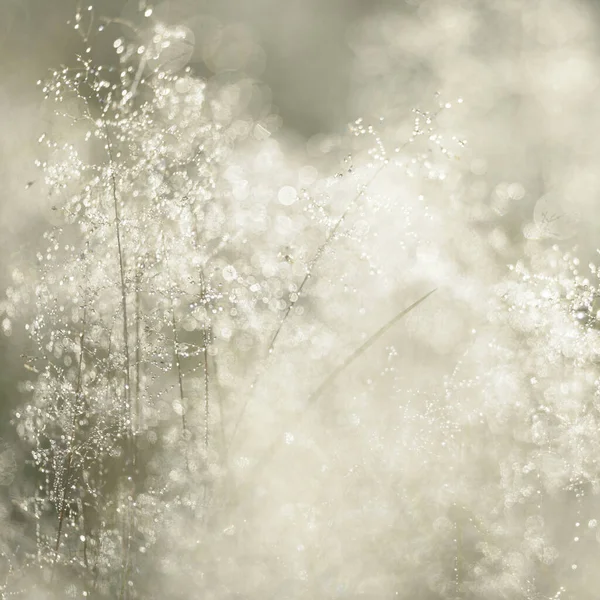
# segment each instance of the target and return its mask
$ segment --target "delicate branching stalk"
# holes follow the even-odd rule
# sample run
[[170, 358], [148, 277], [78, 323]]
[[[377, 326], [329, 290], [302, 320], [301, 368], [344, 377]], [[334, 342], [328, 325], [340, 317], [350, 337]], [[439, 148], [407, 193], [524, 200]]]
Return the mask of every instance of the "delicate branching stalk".
[[141, 308], [140, 274], [139, 268], [136, 272], [135, 307], [135, 332], [136, 336], [135, 357], [136, 396], [136, 406], [135, 410], [136, 414], [136, 430], [141, 431], [142, 424], [141, 403], [141, 366], [142, 350], [141, 346], [142, 342], [141, 337]]
[[[210, 388], [208, 364], [209, 363], [208, 346], [210, 342], [209, 323], [210, 318], [209, 309], [209, 303], [205, 278], [203, 269], [207, 264], [203, 264], [199, 270], [200, 292], [200, 301], [204, 307], [207, 323], [204, 324], [202, 337], [203, 339], [203, 369], [204, 391], [204, 441], [205, 451], [208, 455], [210, 428]], [[191, 202], [187, 204], [190, 212], [192, 228], [194, 236], [193, 240], [196, 250], [201, 250], [200, 235], [200, 231], [198, 225], [198, 219]], [[223, 421], [221, 420], [222, 427], [224, 427]]]
[[122, 577], [119, 599], [122, 600], [129, 597], [129, 575], [131, 567], [131, 533], [133, 529], [133, 518], [132, 501], [126, 489], [125, 503], [127, 508], [123, 517], [123, 554]]
[[[378, 176], [384, 169], [387, 163], [383, 163], [378, 167], [369, 180], [365, 183], [348, 204], [346, 208], [340, 216], [322, 244], [318, 248], [315, 254], [307, 267], [305, 276], [301, 282], [296, 293], [299, 300], [306, 284], [313, 274], [315, 268], [329, 246], [334, 239], [340, 227], [345, 221], [348, 215]], [[270, 342], [267, 350], [268, 354], [272, 353], [279, 335], [292, 309], [298, 300], [289, 303]]]
[[110, 157], [110, 162], [112, 190], [114, 205], [116, 238], [118, 254], [121, 294], [123, 329], [124, 355], [125, 362], [124, 367], [124, 393], [128, 422], [128, 429], [130, 444], [133, 444], [132, 415], [130, 381], [130, 357], [128, 333], [127, 287], [126, 283], [124, 255], [121, 236], [121, 222], [117, 192], [117, 187], [115, 169], [110, 148], [110, 137], [107, 144]]
[[[104, 122], [109, 160], [111, 187], [114, 210], [119, 269], [123, 331], [124, 355], [124, 395], [126, 410], [125, 418], [127, 423], [127, 438], [130, 455], [129, 454], [130, 468], [125, 471], [132, 474], [135, 467], [136, 458], [135, 443], [133, 427], [133, 411], [131, 399], [130, 371], [131, 367], [130, 360], [128, 317], [127, 302], [127, 291], [125, 269], [125, 260], [122, 242], [121, 223], [115, 168], [112, 154], [110, 137], [107, 123]], [[125, 499], [127, 507], [123, 521], [123, 556], [122, 583], [119, 599], [123, 600], [126, 596], [128, 588], [127, 584], [130, 565], [131, 541], [131, 535], [133, 524], [133, 517], [130, 497], [127, 493]], [[131, 480], [131, 474], [126, 479]]]
[[[209, 361], [208, 348], [210, 341], [210, 327], [206, 323], [203, 329], [203, 355], [204, 367], [203, 371], [204, 381], [204, 395], [205, 399], [204, 414], [205, 426], [204, 441], [205, 449], [208, 458], [210, 423], [210, 407], [209, 366]], [[206, 310], [207, 319], [209, 318], [208, 313], [208, 303], [206, 285], [202, 270], [200, 273], [201, 289], [201, 297]]]
[[186, 419], [186, 405], [181, 361], [182, 359], [179, 349], [178, 328], [175, 312], [175, 305], [172, 297], [171, 300], [171, 309], [172, 329], [174, 349], [174, 358], [176, 367], [179, 392], [179, 396], [182, 424], [182, 435], [185, 446], [184, 451], [186, 466], [188, 472], [190, 468], [189, 461], [189, 457], [187, 445], [189, 441], [188, 431]]
[[87, 315], [87, 293], [84, 302], [84, 309], [82, 325], [82, 330], [80, 334], [79, 357], [72, 421], [65, 467], [64, 469], [61, 493], [57, 531], [54, 549], [54, 557], [52, 573], [51, 577], [54, 577], [59, 554], [62, 533], [66, 510], [67, 497], [73, 459], [73, 455], [75, 448], [77, 425], [77, 421], [79, 417], [79, 408], [82, 392], [82, 378]]
[[[280, 321], [278, 326], [271, 340], [267, 350], [268, 354], [272, 353], [279, 335], [292, 309], [299, 299], [306, 284], [313, 274], [315, 268], [327, 249], [335, 238], [340, 227], [345, 221], [347, 217], [377, 178], [389, 163], [386, 159], [375, 171], [367, 181], [367, 182], [361, 185], [359, 190], [351, 200], [337, 220], [324, 241], [319, 247], [307, 267], [306, 273], [297, 290], [297, 298], [294, 302], [290, 302]], [[403, 150], [414, 140], [407, 140], [398, 148], [398, 152]], [[439, 111], [432, 116], [437, 116]]]
[[[218, 374], [218, 366], [216, 361], [213, 361], [213, 378], [214, 386], [216, 389], [214, 395], [216, 398], [219, 410], [219, 424], [222, 452], [223, 452], [222, 461], [224, 465], [227, 465], [228, 460], [227, 451], [227, 442], [225, 426], [225, 419], [223, 401], [221, 393], [219, 391], [218, 383], [219, 379]], [[209, 340], [212, 339], [212, 329], [209, 329]]]
[[209, 445], [210, 423], [210, 398], [209, 394], [208, 351], [209, 338], [208, 337], [208, 330], [204, 330], [203, 337], [204, 379], [204, 390], [205, 402], [204, 413], [205, 429], [204, 440], [205, 450], [208, 451]]
[[178, 384], [180, 399], [182, 426], [183, 439], [187, 441], [187, 431], [185, 397], [181, 362], [181, 358], [179, 350], [178, 329], [175, 313], [175, 308], [173, 300], [171, 298], [171, 313], [172, 329], [174, 348], [174, 357], [177, 374]]
[[62, 531], [65, 515], [65, 510], [67, 498], [67, 488], [70, 475], [72, 459], [72, 454], [70, 451], [67, 456], [63, 474], [64, 480], [61, 492], [61, 496], [59, 506], [59, 512], [57, 532], [54, 548], [54, 554], [53, 567], [51, 575], [51, 582], [54, 578], [59, 555], [59, 551], [61, 540]]

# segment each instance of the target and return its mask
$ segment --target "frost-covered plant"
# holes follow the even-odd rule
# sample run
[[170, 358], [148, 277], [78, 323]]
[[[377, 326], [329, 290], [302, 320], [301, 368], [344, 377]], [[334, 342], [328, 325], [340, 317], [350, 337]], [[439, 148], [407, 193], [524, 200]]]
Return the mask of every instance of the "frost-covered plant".
[[[412, 216], [428, 221], [427, 203], [410, 180], [444, 183], [448, 151], [436, 129], [437, 112], [416, 112], [409, 137], [402, 132], [383, 139], [376, 128], [356, 121], [351, 132], [375, 143], [365, 154], [365, 167], [322, 178], [315, 167], [290, 167], [276, 142], [264, 138], [265, 127], [235, 113], [219, 89], [185, 72], [171, 73], [160, 55], [178, 35], [157, 24], [147, 45], [115, 39], [119, 66], [108, 68], [81, 57], [76, 67], [61, 67], [43, 85], [43, 92], [75, 130], [74, 140], [66, 143], [42, 135], [49, 156], [41, 163], [58, 224], [45, 234], [36, 276], [17, 282], [8, 295], [12, 305], [30, 300], [34, 315], [26, 326], [33, 344], [26, 366], [34, 375], [25, 386], [29, 399], [16, 414], [17, 432], [32, 449], [35, 490], [19, 504], [22, 511], [31, 515], [37, 550], [28, 554], [29, 563], [40, 567], [49, 587], [100, 597], [147, 597], [157, 585], [185, 598], [192, 586], [203, 593], [264, 595], [270, 589], [297, 587], [299, 593], [320, 592], [331, 584], [317, 563], [311, 566], [312, 588], [305, 587], [307, 567], [279, 565], [266, 586], [261, 571], [277, 563], [277, 549], [262, 544], [261, 537], [276, 534], [284, 524], [278, 515], [264, 531], [257, 501], [273, 507], [282, 497], [279, 467], [274, 457], [294, 442], [300, 416], [327, 396], [342, 374], [357, 367], [365, 351], [409, 311], [406, 289], [397, 286], [422, 242], [413, 230]], [[431, 290], [434, 273], [411, 274], [412, 300]], [[304, 470], [326, 449], [305, 440], [299, 446]], [[399, 184], [407, 202], [400, 206], [377, 189]], [[348, 581], [342, 564], [327, 559], [345, 588], [360, 589], [358, 582]], [[247, 579], [232, 582], [234, 561], [248, 562]], [[406, 235], [394, 257], [388, 254], [387, 243], [403, 231]], [[366, 318], [357, 327], [347, 328], [348, 307]], [[395, 224], [370, 235], [370, 220]], [[157, 581], [148, 574], [158, 564], [163, 578]], [[172, 574], [186, 583], [174, 592]], [[84, 28], [79, 13], [74, 26]], [[360, 261], [348, 271], [346, 261]]]
[[444, 387], [450, 410], [448, 417], [456, 429], [447, 449], [455, 454], [452, 477], [460, 482], [453, 491], [456, 523], [461, 529], [461, 588], [468, 597], [517, 597], [522, 598], [589, 597], [589, 582], [595, 577], [590, 569], [597, 551], [593, 539], [597, 523], [594, 507], [598, 492], [597, 441], [598, 330], [596, 320], [597, 289], [593, 264], [587, 277], [576, 256], [556, 247], [535, 249], [533, 256], [514, 265], [486, 303], [487, 314]]
[[[50, 153], [41, 166], [61, 224], [44, 235], [46, 248], [38, 254], [38, 278], [10, 292], [13, 302], [33, 298], [35, 317], [26, 327], [34, 344], [27, 366], [37, 376], [26, 385], [32, 399], [16, 415], [19, 434], [32, 448], [37, 479], [35, 494], [20, 507], [34, 516], [37, 541], [36, 563], [46, 565], [50, 581], [60, 569], [62, 578], [76, 578], [83, 593], [131, 598], [136, 558], [152, 541], [158, 493], [168, 494], [160, 477], [157, 488], [143, 489], [143, 481], [151, 480], [153, 447], [171, 447], [183, 457], [171, 466], [200, 480], [205, 506], [210, 495], [211, 483], [226, 455], [223, 398], [227, 377], [217, 371], [218, 340], [229, 346], [257, 346], [284, 307], [286, 269], [267, 283], [254, 276], [269, 263], [275, 272], [286, 232], [265, 237], [265, 197], [242, 203], [225, 170], [233, 148], [252, 131], [252, 123], [236, 119], [206, 83], [186, 73], [171, 74], [160, 57], [170, 32], [158, 24], [148, 47], [129, 44], [119, 37], [113, 45], [121, 56], [119, 67], [95, 66], [91, 60], [80, 59], [76, 68], [59, 68], [43, 86], [44, 93], [73, 124], [83, 139], [66, 144], [41, 136]], [[76, 27], [83, 21], [78, 12]]]
[[[31, 527], [37, 549], [27, 552], [27, 563], [40, 567], [49, 587], [90, 596], [127, 598], [145, 596], [144, 572], [162, 555], [151, 552], [156, 538], [173, 542], [174, 523], [199, 522], [203, 539], [203, 565], [216, 542], [209, 532], [240, 505], [234, 483], [248, 459], [239, 457], [236, 470], [229, 462], [228, 453], [258, 402], [254, 397], [268, 371], [270, 354], [280, 345], [283, 327], [308, 307], [295, 306], [329, 247], [345, 236], [344, 256], [362, 237], [360, 220], [347, 228], [348, 212], [367, 209], [360, 177], [353, 175], [350, 185], [340, 187], [335, 178], [318, 181], [315, 169], [304, 171], [305, 191], [270, 172], [278, 158], [278, 146], [264, 140], [264, 126], [238, 115], [218, 88], [193, 76], [189, 70], [172, 73], [173, 61], [160, 58], [179, 35], [157, 23], [145, 45], [117, 37], [113, 44], [119, 57], [118, 67], [99, 66], [90, 58], [79, 58], [76, 66], [59, 68], [42, 84], [46, 98], [57, 106], [57, 116], [73, 126], [73, 139], [65, 143], [45, 133], [40, 138], [49, 155], [41, 163], [57, 226], [44, 234], [44, 248], [38, 254], [37, 276], [18, 278], [9, 294], [12, 315], [17, 304], [30, 302], [34, 313], [26, 327], [32, 342], [26, 366], [34, 376], [24, 386], [29, 399], [15, 414], [18, 434], [32, 448], [34, 491], [19, 502], [21, 511], [32, 516]], [[327, 328], [325, 316], [307, 316], [290, 341], [297, 356], [311, 335], [320, 358], [334, 342], [334, 327]], [[261, 468], [280, 443], [280, 437], [256, 445], [255, 468]], [[380, 140], [367, 179], [368, 186], [388, 163]], [[330, 278], [322, 278], [324, 305], [340, 303]], [[430, 116], [418, 115], [413, 138], [433, 131]], [[77, 13], [75, 29], [89, 29], [83, 40], [88, 44], [93, 16]], [[296, 402], [276, 407], [285, 422], [298, 406]], [[322, 392], [299, 386], [312, 403]], [[356, 123], [357, 135], [375, 135], [374, 130]], [[267, 381], [269, 399], [284, 388]], [[244, 143], [249, 165], [237, 154]], [[270, 179], [261, 181], [266, 166]], [[338, 193], [332, 202], [328, 188]]]
[[[27, 356], [26, 399], [14, 417], [18, 432], [32, 452], [32, 485], [20, 495], [19, 509], [27, 522], [22, 540], [36, 540], [22, 552], [7, 544], [4, 595], [21, 588], [10, 581], [20, 566], [58, 596], [206, 598], [345, 598], [355, 595], [413, 598], [585, 598], [586, 555], [596, 526], [598, 297], [594, 268], [584, 277], [575, 258], [536, 240], [510, 247], [501, 201], [524, 197], [523, 185], [497, 187], [490, 207], [473, 187], [477, 156], [464, 165], [462, 136], [444, 131], [461, 99], [435, 100], [430, 110], [390, 110], [372, 125], [358, 118], [343, 141], [324, 138], [322, 147], [348, 157], [332, 166], [270, 134], [268, 113], [253, 119], [238, 104], [243, 88], [201, 79], [185, 69], [187, 32], [150, 21], [152, 10], [140, 8], [151, 26], [139, 30], [124, 21], [102, 21], [105, 36], [119, 23], [130, 33], [111, 39], [119, 64], [105, 68], [88, 57], [55, 72], [42, 89], [74, 131], [68, 144], [43, 135], [48, 157], [41, 163], [55, 209], [56, 227], [45, 234], [35, 274], [17, 273], [3, 308], [16, 324], [22, 314], [33, 346]], [[439, 3], [429, 1], [420, 13], [447, 23]], [[527, 256], [510, 269], [502, 263], [524, 249]], [[89, 15], [79, 14], [74, 26], [87, 31]]]

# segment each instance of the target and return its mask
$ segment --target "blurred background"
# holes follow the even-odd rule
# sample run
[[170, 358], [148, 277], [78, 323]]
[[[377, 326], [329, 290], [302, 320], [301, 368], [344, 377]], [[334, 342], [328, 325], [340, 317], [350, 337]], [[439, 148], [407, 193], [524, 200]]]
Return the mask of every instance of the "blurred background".
[[[507, 263], [557, 242], [576, 247], [582, 262], [595, 256], [600, 222], [600, 176], [597, 165], [600, 154], [598, 95], [600, 80], [600, 2], [589, 0], [180, 0], [153, 4], [154, 18], [182, 28], [186, 48], [172, 57], [181, 69], [186, 64], [202, 77], [232, 86], [254, 118], [269, 115], [273, 135], [284, 148], [291, 148], [289, 163], [306, 156], [317, 162], [328, 158], [333, 173], [343, 165], [346, 124], [361, 116], [368, 122], [381, 122], [386, 133], [397, 139], [412, 121], [412, 109], [437, 107], [440, 97], [455, 109], [439, 116], [440, 126], [450, 125], [465, 142], [453, 192], [436, 200], [460, 207], [454, 232], [477, 232], [501, 274]], [[73, 20], [76, 9], [88, 6], [71, 0], [0, 0], [0, 283], [4, 288], [20, 278], [20, 269], [31, 263], [41, 233], [52, 221], [52, 201], [45, 195], [41, 172], [33, 163], [40, 153], [38, 137], [55, 124], [36, 83], [58, 65], [73, 63], [74, 54], [83, 51], [82, 38], [66, 23]], [[3, 320], [0, 349], [0, 438], [11, 439], [8, 414], [18, 401], [17, 384], [22, 366], [22, 334]], [[454, 235], [452, 230], [442, 232], [449, 246], [484, 289], [496, 273], [468, 247], [471, 237]], [[119, 21], [125, 33], [142, 3], [96, 0], [94, 12]], [[448, 355], [465, 333], [452, 333], [447, 317], [439, 320], [438, 334], [448, 333]], [[112, 43], [93, 47], [100, 62], [118, 64]], [[391, 184], [384, 192], [392, 197], [397, 192]], [[470, 309], [463, 322], [468, 324], [475, 309]], [[432, 337], [424, 325], [423, 338]]]
[[[593, 0], [507, 0], [501, 3], [484, 0], [286, 0], [280, 3], [273, 0], [170, 0], [153, 4], [155, 18], [184, 27], [190, 46], [189, 64], [202, 77], [227, 79], [240, 74], [262, 84], [253, 104], [280, 116], [284, 134], [301, 143], [343, 133], [349, 120], [405, 114], [418, 105], [427, 105], [435, 92], [465, 98], [463, 127], [470, 143], [475, 175], [483, 176], [487, 186], [479, 185], [479, 197], [488, 198], [497, 185], [516, 182], [525, 189], [516, 212], [520, 220], [526, 221], [536, 200], [548, 192], [570, 197], [568, 201], [593, 210], [590, 188], [597, 189], [596, 176], [588, 164], [595, 161], [595, 133], [599, 62], [600, 3]], [[59, 64], [72, 62], [75, 53], [83, 51], [81, 37], [66, 24], [86, 2], [71, 0], [0, 0], [0, 174], [3, 183], [0, 195], [2, 238], [22, 240], [19, 229], [26, 223], [28, 231], [46, 204], [34, 186], [39, 174], [33, 163], [37, 139], [51, 121], [35, 83]], [[94, 4], [95, 14], [128, 20], [141, 1], [100, 0]], [[94, 44], [102, 63], [116, 62], [113, 47]], [[506, 212], [506, 201], [496, 200], [495, 209]], [[10, 243], [3, 247], [5, 257], [15, 246]]]
[[[221, 0], [169, 0], [154, 4], [154, 16], [168, 23], [184, 26], [191, 36], [190, 66], [206, 78], [240, 72], [265, 84], [261, 104], [279, 114], [286, 131], [308, 140], [311, 136], [343, 132], [347, 122], [357, 117], [402, 112], [428, 101], [433, 92], [459, 92], [468, 101], [468, 128], [478, 128], [479, 137], [468, 140], [478, 148], [484, 145], [495, 154], [482, 157], [496, 169], [520, 174], [537, 170], [530, 164], [564, 160], [572, 148], [587, 155], [594, 117], [593, 102], [598, 83], [598, 35], [600, 3], [590, 0], [510, 0], [500, 3], [483, 0], [329, 0], [323, 3], [316, 0]], [[0, 0], [0, 114], [3, 135], [0, 143], [3, 223], [10, 223], [15, 201], [24, 199], [19, 212], [38, 209], [33, 194], [24, 194], [25, 185], [37, 177], [30, 144], [45, 126], [40, 94], [34, 83], [59, 64], [72, 62], [74, 54], [82, 51], [81, 38], [66, 24], [85, 3], [74, 0]], [[141, 1], [100, 0], [93, 4], [97, 15], [128, 18]], [[116, 61], [111, 47], [100, 57], [105, 64]]]

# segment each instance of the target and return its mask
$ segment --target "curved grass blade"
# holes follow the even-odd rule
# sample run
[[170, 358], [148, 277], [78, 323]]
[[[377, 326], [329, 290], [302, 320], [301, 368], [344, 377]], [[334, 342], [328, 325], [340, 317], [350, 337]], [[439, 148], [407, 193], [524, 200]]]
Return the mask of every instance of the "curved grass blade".
[[[395, 316], [372, 335], [337, 367], [331, 372], [328, 376], [309, 396], [304, 410], [299, 416], [298, 421], [307, 411], [321, 396], [326, 389], [335, 381], [338, 376], [363, 354], [389, 330], [430, 296], [435, 292], [437, 288], [435, 288], [410, 305]], [[255, 474], [261, 471], [275, 453], [277, 448], [280, 444], [284, 433], [289, 428], [289, 424], [270, 446], [259, 460], [255, 468]]]

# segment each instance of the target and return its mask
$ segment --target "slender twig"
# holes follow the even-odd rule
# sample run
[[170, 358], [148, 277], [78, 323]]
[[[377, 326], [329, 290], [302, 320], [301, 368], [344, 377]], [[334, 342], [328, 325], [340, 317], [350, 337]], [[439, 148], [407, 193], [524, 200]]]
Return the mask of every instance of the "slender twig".
[[[214, 394], [216, 397], [217, 404], [219, 409], [220, 433], [223, 452], [222, 461], [226, 465], [228, 460], [227, 455], [227, 442], [225, 428], [224, 408], [222, 395], [220, 392], [218, 370], [218, 363], [214, 361], [212, 362], [213, 376], [213, 387], [216, 388]], [[212, 339], [212, 326], [209, 330], [210, 339]]]
[[208, 450], [209, 443], [210, 417], [209, 385], [208, 362], [208, 346], [209, 342], [208, 337], [208, 331], [205, 329], [204, 338], [204, 349], [203, 353], [204, 359], [204, 380], [205, 402], [205, 450]]
[[63, 524], [65, 516], [66, 495], [70, 474], [72, 458], [72, 453], [69, 452], [66, 459], [66, 464], [64, 472], [64, 477], [61, 495], [59, 518], [54, 550], [54, 554], [53, 567], [51, 575], [51, 582], [53, 581], [58, 560]]
[[124, 532], [123, 539], [123, 557], [122, 580], [119, 598], [122, 600], [128, 596], [129, 587], [128, 584], [128, 578], [131, 566], [131, 531], [133, 527], [133, 512], [131, 506], [131, 500], [129, 495], [124, 498], [127, 504], [127, 510], [123, 518], [123, 528]]
[[187, 438], [187, 427], [185, 409], [183, 377], [181, 366], [181, 358], [179, 352], [179, 343], [177, 331], [177, 325], [173, 300], [171, 300], [171, 306], [172, 328], [174, 339], [174, 355], [177, 373], [180, 396], [182, 424], [182, 430], [184, 438]]
[[[204, 407], [205, 428], [204, 437], [205, 450], [208, 454], [210, 429], [210, 391], [208, 346], [211, 340], [211, 330], [212, 326], [210, 324], [203, 329], [203, 349], [202, 349], [204, 368], [204, 396], [205, 398]], [[203, 269], [207, 262], [206, 260], [199, 272], [200, 282], [200, 296], [206, 312], [207, 320], [209, 319], [207, 288]], [[200, 236], [196, 214], [193, 208], [193, 204], [189, 202], [188, 206], [192, 219], [191, 219], [194, 236], [194, 244], [197, 250], [200, 248]], [[221, 428], [225, 427], [221, 417]]]
[[136, 272], [135, 307], [135, 314], [136, 322], [135, 326], [136, 340], [135, 354], [136, 390], [135, 394], [136, 410], [136, 428], [139, 432], [141, 428], [141, 408], [140, 404], [141, 384], [140, 378], [141, 376], [141, 329], [140, 298], [140, 272], [138, 268]]
[[[204, 327], [203, 332], [203, 341], [204, 379], [205, 411], [205, 434], [204, 438], [205, 446], [205, 451], [208, 452], [209, 443], [210, 421], [209, 373], [208, 368], [209, 361], [208, 358], [208, 346], [210, 342], [210, 338], [209, 327]], [[201, 282], [201, 294], [208, 315], [208, 309], [206, 293], [206, 287], [203, 273], [202, 270], [200, 274]]]
[[274, 334], [268, 348], [268, 353], [272, 352], [279, 335], [293, 307], [298, 300], [306, 284], [312, 275], [314, 269], [330, 244], [334, 239], [340, 227], [344, 222], [346, 218], [358, 201], [385, 167], [387, 163], [383, 163], [375, 172], [367, 182], [361, 186], [361, 188], [353, 198], [335, 224], [327, 236], [325, 240], [319, 247], [309, 264], [305, 275], [301, 283], [296, 292], [297, 298], [295, 302], [290, 302]]
[[[107, 123], [104, 124], [107, 140], [107, 149], [110, 165], [110, 176], [112, 184], [112, 193], [115, 217], [115, 224], [119, 264], [122, 310], [123, 320], [124, 356], [125, 361], [124, 378], [124, 393], [128, 422], [127, 433], [130, 449], [131, 467], [135, 462], [135, 445], [133, 433], [133, 419], [131, 397], [130, 374], [130, 354], [128, 333], [127, 289], [126, 285], [124, 253], [122, 244], [121, 221], [114, 162], [112, 157], [111, 144]], [[124, 518], [123, 529], [123, 570], [121, 591], [119, 596], [121, 600], [125, 597], [127, 588], [126, 582], [130, 561], [130, 541], [132, 525], [132, 517], [130, 503], [128, 499], [128, 509]]]
[[84, 301], [84, 311], [82, 325], [82, 330], [80, 336], [79, 359], [75, 393], [75, 399], [69, 439], [69, 448], [67, 456], [62, 485], [58, 525], [54, 551], [54, 556], [51, 580], [54, 578], [55, 570], [58, 559], [65, 513], [67, 497], [67, 492], [71, 470], [74, 451], [74, 444], [76, 439], [77, 421], [79, 414], [79, 403], [81, 395], [82, 383], [83, 360], [87, 314], [87, 296]]
[[133, 431], [130, 380], [130, 353], [128, 337], [127, 287], [126, 282], [124, 253], [122, 244], [121, 221], [114, 162], [112, 157], [111, 142], [106, 122], [104, 122], [105, 130], [107, 138], [107, 151], [109, 156], [110, 168], [110, 175], [112, 186], [112, 193], [115, 217], [115, 224], [119, 266], [123, 323], [124, 353], [125, 364], [124, 375], [124, 394], [127, 406], [128, 416], [129, 421], [128, 426], [130, 439], [130, 443], [133, 444]]

